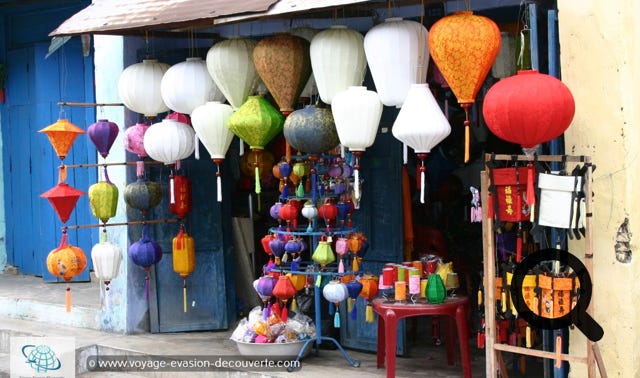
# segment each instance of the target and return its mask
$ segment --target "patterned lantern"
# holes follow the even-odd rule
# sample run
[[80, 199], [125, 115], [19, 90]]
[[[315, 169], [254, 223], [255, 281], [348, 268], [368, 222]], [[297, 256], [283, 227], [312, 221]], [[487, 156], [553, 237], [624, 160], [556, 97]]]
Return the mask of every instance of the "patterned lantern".
[[206, 64], [208, 71], [216, 85], [234, 109], [239, 108], [246, 100], [251, 93], [252, 88], [258, 76], [253, 61], [253, 51], [257, 42], [251, 39], [238, 37], [218, 42], [209, 49], [206, 58]]
[[197, 136], [201, 140], [211, 157], [217, 168], [216, 176], [217, 178], [217, 198], [218, 202], [222, 202], [222, 187], [220, 166], [224, 160], [228, 149], [233, 139], [234, 135], [227, 126], [226, 122], [233, 112], [232, 107], [218, 102], [209, 102], [196, 108], [193, 112], [191, 117], [193, 126]]
[[331, 106], [340, 141], [344, 147], [348, 147], [355, 157], [353, 199], [357, 209], [358, 207], [360, 198], [359, 159], [362, 153], [374, 143], [377, 131], [381, 118], [383, 106], [376, 92], [366, 90], [366, 87], [359, 87], [353, 86], [344, 91], [340, 92], [334, 96]]
[[45, 198], [49, 201], [59, 218], [64, 223], [66, 223], [80, 196], [84, 195], [85, 193], [72, 187], [66, 183], [61, 182], [54, 187], [41, 194], [40, 197]]
[[383, 105], [400, 107], [404, 102], [412, 84], [425, 83], [427, 74], [427, 68], [429, 60], [428, 37], [428, 31], [421, 23], [396, 17], [386, 19], [384, 23], [380, 23], [369, 30], [364, 38], [364, 47], [368, 64], [375, 84], [376, 90]]
[[176, 161], [185, 159], [193, 153], [195, 148], [194, 139], [195, 133], [192, 127], [188, 125], [174, 120], [165, 119], [158, 123], [150, 126], [144, 135], [144, 146], [147, 153], [154, 160], [170, 165], [175, 164]]
[[59, 119], [58, 121], [38, 131], [46, 134], [57, 155], [62, 162], [65, 159], [77, 136], [86, 132], [66, 119]]
[[149, 237], [148, 228], [148, 224], [143, 224], [143, 230], [141, 239], [129, 246], [129, 255], [135, 264], [142, 267], [146, 271], [145, 280], [145, 294], [147, 301], [149, 298], [149, 291], [150, 267], [159, 262], [162, 258], [163, 251], [160, 245]]
[[336, 147], [340, 142], [332, 113], [330, 109], [321, 107], [314, 105], [307, 105], [302, 109], [296, 110], [289, 115], [284, 122], [283, 131], [284, 136], [290, 145], [297, 150], [302, 151], [311, 155], [319, 155]]
[[119, 246], [107, 240], [107, 234], [105, 229], [100, 234], [100, 242], [93, 246], [91, 252], [91, 256], [95, 277], [105, 284], [105, 290], [108, 291], [111, 280], [117, 277], [122, 258], [122, 254]]
[[294, 110], [294, 105], [312, 72], [309, 51], [309, 42], [303, 38], [285, 33], [267, 37], [258, 42], [253, 51], [253, 61], [257, 72], [278, 105], [282, 113], [286, 116]]
[[90, 125], [87, 131], [88, 135], [102, 157], [106, 158], [119, 132], [119, 128], [117, 124], [104, 119], [102, 119]]
[[224, 97], [215, 84], [208, 72], [205, 61], [198, 57], [190, 57], [184, 62], [179, 63], [169, 68], [163, 77], [161, 83], [161, 90], [162, 98], [169, 108], [179, 113], [190, 114], [197, 107], [204, 104], [208, 101], [223, 101]]
[[142, 62], [128, 66], [120, 75], [118, 83], [118, 91], [120, 98], [126, 107], [131, 110], [152, 119], [159, 113], [163, 113], [169, 110], [162, 99], [161, 90], [161, 82], [164, 75], [169, 68], [168, 64], [158, 62], [157, 60], [149, 59]]
[[144, 135], [150, 126], [144, 123], [137, 123], [134, 125], [130, 126], [125, 130], [123, 139], [123, 143], [126, 150], [134, 154], [138, 155], [139, 158], [142, 159], [147, 156], [146, 150], [144, 148]]
[[162, 188], [158, 183], [138, 177], [136, 181], [127, 185], [123, 195], [125, 202], [128, 206], [141, 211], [142, 215], [146, 216], [147, 212], [158, 205], [162, 199]]
[[329, 29], [322, 31], [315, 36], [311, 42], [310, 51], [311, 62], [319, 94], [323, 102], [330, 104], [335, 95], [351, 86], [361, 86], [364, 79], [367, 64], [364, 47], [364, 38], [362, 34], [343, 25], [334, 25]]
[[90, 205], [93, 215], [104, 223], [116, 215], [119, 191], [116, 185], [109, 181], [107, 176], [106, 181], [101, 181], [90, 186], [88, 192]]
[[[58, 247], [50, 251], [46, 259], [46, 266], [48, 271], [55, 276], [63, 279], [68, 283], [74, 277], [82, 273], [86, 266], [87, 261], [86, 256], [81, 248], [73, 246], [67, 243], [67, 235], [64, 231], [60, 243]], [[68, 284], [66, 291], [66, 311], [71, 312], [71, 289]]]
[[492, 76], [499, 79], [502, 79], [516, 74], [516, 37], [506, 32], [501, 32], [501, 43], [499, 52], [492, 66], [491, 71]]
[[[304, 102], [310, 101], [312, 96], [318, 95], [318, 90], [315, 78], [313, 71], [312, 72], [303, 89], [300, 95], [300, 100]], [[303, 38], [311, 43], [314, 37], [318, 34], [319, 30], [311, 27], [301, 26], [302, 27], [297, 27], [291, 30], [290, 33], [295, 36]]]
[[280, 317], [282, 321], [286, 323], [288, 316], [288, 311], [287, 304], [288, 300], [294, 297], [297, 291], [289, 277], [285, 275], [278, 276], [277, 282], [273, 288], [273, 295], [284, 303]]
[[427, 84], [413, 84], [401, 109], [394, 123], [392, 130], [393, 136], [413, 149], [422, 163], [419, 168], [420, 176], [420, 198], [421, 204], [425, 202], [426, 169], [425, 160], [429, 152], [439, 143], [450, 134], [451, 130], [449, 123], [431, 92]]
[[324, 286], [323, 291], [323, 295], [325, 299], [335, 305], [334, 324], [334, 328], [340, 328], [339, 303], [347, 299], [348, 297], [348, 292], [347, 288], [345, 284], [338, 280], [332, 280]]
[[547, 142], [559, 136], [569, 127], [575, 112], [575, 104], [574, 99], [568, 87], [559, 80], [549, 75], [539, 73], [533, 69], [526, 71], [519, 71], [517, 75], [501, 80], [492, 86], [486, 94], [483, 105], [483, 115], [488, 127], [495, 135], [504, 140], [521, 145], [526, 150], [535, 150], [538, 144]]
[[362, 285], [362, 289], [359, 295], [366, 300], [365, 319], [366, 322], [370, 323], [374, 321], [374, 313], [373, 308], [371, 304], [372, 299], [377, 295], [378, 291], [378, 277], [373, 275], [365, 275], [359, 280]]
[[173, 269], [183, 280], [183, 312], [187, 313], [187, 302], [186, 279], [195, 269], [195, 252], [194, 239], [185, 232], [184, 227], [181, 225], [179, 232], [176, 237], [173, 238], [172, 243]]
[[355, 303], [363, 288], [363, 284], [361, 282], [354, 280], [345, 283], [348, 293], [349, 299], [347, 303], [347, 308], [352, 320], [357, 320], [357, 312], [356, 308]]
[[493, 21], [486, 17], [475, 15], [470, 11], [460, 11], [440, 19], [431, 27], [429, 35], [429, 47], [431, 56], [465, 112], [465, 162], [469, 161], [470, 126], [469, 115], [469, 110], [473, 104], [476, 95], [491, 68], [500, 49], [501, 38], [499, 28]]
[[187, 176], [178, 174], [172, 174], [170, 178], [169, 187], [169, 211], [180, 219], [183, 220], [192, 209], [192, 194], [191, 181]]

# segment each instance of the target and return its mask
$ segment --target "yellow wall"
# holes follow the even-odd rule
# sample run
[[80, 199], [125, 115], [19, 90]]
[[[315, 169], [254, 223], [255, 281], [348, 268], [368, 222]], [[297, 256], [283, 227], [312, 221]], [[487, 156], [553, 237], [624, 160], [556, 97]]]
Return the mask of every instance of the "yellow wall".
[[[562, 80], [572, 90], [576, 103], [576, 114], [573, 122], [565, 135], [565, 147], [568, 154], [591, 155], [596, 166], [593, 183], [594, 201], [593, 213], [594, 287], [594, 317], [604, 329], [605, 335], [599, 344], [609, 376], [618, 377], [640, 377], [640, 358], [638, 337], [640, 333], [640, 311], [635, 310], [640, 303], [640, 253], [632, 236], [631, 249], [636, 253], [629, 264], [616, 261], [614, 249], [616, 231], [625, 217], [629, 218], [631, 234], [640, 238], [640, 128], [638, 108], [640, 104], [639, 92], [640, 80], [640, 26], [637, 22], [640, 6], [638, 0], [614, 0], [610, 1], [588, 0], [558, 0], [559, 32]], [[577, 330], [571, 333], [571, 353], [584, 354], [584, 338]], [[573, 363], [570, 377], [586, 377], [585, 365]], [[584, 246], [575, 241], [568, 248], [578, 256]]]

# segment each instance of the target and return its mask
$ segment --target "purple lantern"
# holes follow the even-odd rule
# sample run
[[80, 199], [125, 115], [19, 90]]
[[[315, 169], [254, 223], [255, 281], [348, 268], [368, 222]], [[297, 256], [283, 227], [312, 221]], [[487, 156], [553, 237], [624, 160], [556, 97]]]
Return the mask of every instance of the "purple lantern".
[[270, 241], [269, 242], [269, 247], [271, 250], [273, 254], [277, 258], [276, 262], [278, 262], [281, 257], [283, 256], [285, 249], [285, 244], [286, 244], [282, 239], [278, 238], [275, 238]]
[[91, 140], [94, 144], [102, 157], [106, 158], [119, 132], [119, 128], [117, 124], [106, 119], [101, 119], [89, 126], [87, 132]]
[[349, 311], [353, 320], [356, 320], [357, 316], [356, 307], [354, 304], [363, 288], [363, 284], [358, 281], [354, 281], [347, 282], [346, 285], [349, 299], [348, 303]]
[[160, 261], [163, 253], [160, 245], [149, 237], [148, 230], [148, 225], [144, 224], [143, 227], [142, 236], [140, 240], [132, 244], [129, 248], [129, 255], [134, 263], [144, 268], [146, 272], [145, 281], [145, 285], [146, 299], [149, 299], [149, 274], [150, 267]]
[[257, 284], [255, 288], [257, 292], [263, 300], [264, 305], [263, 314], [263, 319], [268, 319], [270, 312], [270, 304], [268, 304], [269, 299], [273, 294], [273, 290], [278, 280], [278, 278], [271, 276], [263, 276], [259, 278], [259, 279]]

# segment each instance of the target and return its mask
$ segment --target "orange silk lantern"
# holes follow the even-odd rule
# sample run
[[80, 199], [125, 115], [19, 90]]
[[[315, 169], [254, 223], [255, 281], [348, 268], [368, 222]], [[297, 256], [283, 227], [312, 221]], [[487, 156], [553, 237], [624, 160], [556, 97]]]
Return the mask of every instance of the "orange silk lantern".
[[66, 157], [77, 136], [86, 132], [66, 119], [59, 119], [58, 121], [38, 131], [46, 134], [49, 140], [60, 160], [63, 161]]
[[486, 17], [475, 15], [470, 11], [460, 11], [440, 19], [431, 27], [428, 37], [428, 43], [431, 56], [465, 112], [465, 162], [469, 161], [470, 126], [469, 115], [469, 110], [473, 103], [477, 94], [493, 64], [500, 50], [501, 37], [499, 28], [492, 20]]
[[374, 321], [373, 308], [371, 304], [371, 300], [377, 295], [378, 291], [378, 277], [373, 275], [365, 275], [359, 280], [362, 285], [362, 289], [359, 295], [366, 300], [366, 305], [365, 320], [369, 323]]
[[288, 316], [287, 301], [295, 296], [297, 291], [289, 277], [285, 275], [278, 276], [278, 280], [273, 289], [273, 296], [283, 301], [284, 305], [280, 316], [281, 320], [286, 323]]
[[[81, 248], [73, 246], [67, 243], [67, 233], [63, 232], [62, 238], [59, 246], [51, 251], [48, 255], [46, 261], [47, 270], [54, 276], [62, 278], [68, 283], [73, 277], [82, 273], [86, 266], [87, 261], [86, 256]], [[66, 291], [66, 311], [71, 312], [71, 289], [68, 284]]]
[[66, 183], [58, 183], [56, 186], [41, 194], [40, 197], [48, 199], [60, 219], [63, 223], [67, 222], [73, 209], [75, 206], [80, 196], [84, 195], [85, 193], [72, 187]]
[[186, 233], [183, 226], [181, 226], [179, 232], [176, 237], [173, 238], [172, 243], [173, 269], [183, 280], [183, 311], [187, 313], [187, 302], [186, 279], [195, 269], [195, 252], [194, 239]]

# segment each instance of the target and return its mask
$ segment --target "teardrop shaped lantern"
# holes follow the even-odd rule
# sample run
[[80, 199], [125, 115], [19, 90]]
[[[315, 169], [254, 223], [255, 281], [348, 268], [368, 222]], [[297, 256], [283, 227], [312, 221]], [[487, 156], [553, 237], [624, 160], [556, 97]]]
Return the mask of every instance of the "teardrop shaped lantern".
[[[300, 101], [304, 103], [312, 102], [312, 97], [318, 95], [318, 90], [313, 70], [303, 89], [300, 95]], [[290, 34], [303, 38], [311, 43], [314, 37], [318, 34], [319, 30], [314, 28], [304, 26], [300, 26], [290, 30]], [[312, 65], [313, 68], [313, 62]]]
[[146, 216], [147, 212], [160, 204], [162, 197], [162, 188], [157, 182], [146, 180], [142, 177], [139, 176], [135, 182], [130, 183], [126, 186], [123, 195], [125, 202], [128, 206], [141, 211], [142, 215]]
[[183, 280], [183, 312], [187, 313], [187, 302], [186, 279], [195, 269], [195, 252], [194, 239], [185, 232], [183, 224], [181, 226], [179, 232], [173, 239], [172, 242], [173, 269]]
[[426, 297], [429, 303], [434, 304], [439, 304], [444, 303], [447, 294], [446, 292], [446, 288], [439, 274], [435, 273], [429, 275], [427, 283], [426, 292]]
[[227, 127], [227, 121], [233, 112], [233, 110], [231, 106], [217, 102], [209, 102], [196, 108], [193, 112], [191, 117], [193, 126], [197, 136], [202, 142], [209, 153], [217, 168], [216, 176], [217, 180], [217, 198], [218, 202], [222, 202], [222, 187], [220, 167], [225, 158], [227, 152], [234, 136], [233, 132]]
[[369, 91], [363, 86], [353, 86], [335, 95], [331, 105], [337, 130], [341, 144], [349, 149], [355, 156], [354, 170], [353, 199], [355, 207], [358, 208], [361, 195], [359, 173], [360, 166], [359, 159], [363, 152], [374, 143], [381, 117], [383, 106], [376, 92]]
[[179, 219], [183, 220], [192, 210], [192, 190], [191, 181], [187, 176], [180, 174], [172, 174], [169, 183], [169, 211]]
[[332, 113], [330, 109], [313, 105], [307, 105], [302, 109], [296, 110], [289, 115], [284, 122], [283, 131], [284, 136], [291, 146], [297, 150], [304, 152], [311, 155], [319, 155], [336, 147], [340, 142]]
[[271, 304], [268, 302], [273, 295], [273, 290], [278, 280], [279, 279], [273, 276], [263, 276], [258, 279], [258, 283], [255, 287], [256, 292], [257, 292], [263, 301], [263, 319], [268, 319], [270, 314], [270, 308]]
[[314, 37], [311, 43], [310, 50], [311, 63], [319, 94], [323, 102], [330, 104], [335, 95], [351, 86], [362, 86], [367, 65], [364, 46], [364, 36], [359, 32], [348, 28], [344, 25], [332, 25], [329, 29], [323, 30]]
[[490, 19], [483, 16], [475, 15], [470, 11], [460, 11], [440, 19], [431, 27], [429, 35], [429, 48], [431, 56], [465, 112], [465, 150], [464, 163], [469, 161], [470, 126], [469, 111], [475, 100], [476, 95], [483, 83], [499, 52], [501, 42], [500, 31], [497, 25]]
[[144, 144], [145, 150], [150, 157], [155, 160], [170, 165], [187, 158], [194, 152], [195, 146], [194, 140], [195, 132], [189, 125], [174, 120], [164, 119], [159, 123], [153, 124], [147, 130], [144, 135]]
[[102, 157], [106, 158], [119, 132], [119, 128], [117, 124], [106, 119], [101, 119], [89, 126], [87, 132], [88, 135]]
[[63, 223], [67, 222], [80, 196], [84, 195], [85, 193], [72, 187], [68, 183], [61, 182], [54, 187], [41, 194], [40, 197], [45, 198], [49, 201], [59, 218]]
[[109, 285], [112, 280], [118, 276], [120, 266], [122, 258], [122, 253], [119, 246], [107, 240], [107, 234], [105, 229], [100, 234], [100, 242], [92, 246], [91, 255], [94, 273], [97, 279], [105, 283], [105, 291], [109, 291]]
[[147, 156], [146, 150], [144, 148], [144, 135], [150, 126], [144, 123], [137, 123], [134, 125], [132, 125], [126, 128], [123, 137], [123, 143], [126, 150], [137, 155], [141, 159]]
[[58, 157], [62, 161], [66, 158], [77, 136], [86, 132], [66, 119], [59, 119], [54, 123], [38, 131], [46, 134]]
[[404, 102], [412, 84], [426, 83], [427, 69], [429, 60], [428, 37], [428, 31], [421, 23], [396, 17], [392, 17], [370, 29], [364, 37], [364, 46], [367, 60], [376, 89], [381, 101], [384, 105], [400, 107]]
[[149, 288], [150, 270], [151, 266], [159, 262], [162, 258], [163, 251], [160, 245], [149, 237], [148, 228], [148, 224], [143, 224], [142, 238], [129, 246], [129, 255], [134, 263], [144, 269], [146, 273], [145, 276], [145, 294], [147, 301], [149, 298]]
[[532, 70], [518, 71], [517, 75], [506, 78], [494, 84], [486, 94], [483, 104], [483, 115], [488, 128], [498, 137], [504, 140], [521, 145], [524, 150], [534, 150], [541, 143], [547, 142], [559, 136], [571, 125], [575, 112], [575, 102], [570, 90], [566, 85], [555, 77]]
[[347, 309], [350, 314], [352, 320], [357, 320], [357, 312], [356, 308], [355, 303], [363, 288], [363, 284], [357, 280], [353, 280], [346, 283], [345, 284], [347, 288], [348, 294], [349, 299], [347, 303], [348, 305]]
[[292, 112], [303, 88], [312, 73], [309, 51], [310, 43], [303, 38], [286, 33], [282, 33], [263, 38], [255, 47], [253, 53], [253, 61], [257, 72], [285, 116]]
[[131, 110], [152, 119], [160, 113], [163, 113], [169, 110], [162, 99], [161, 90], [161, 82], [164, 75], [169, 68], [169, 64], [161, 63], [154, 59], [146, 59], [141, 62], [128, 66], [121, 74], [118, 81], [118, 92], [121, 100], [126, 107]]
[[205, 61], [198, 57], [190, 57], [184, 62], [179, 63], [169, 68], [163, 77], [161, 83], [161, 90], [162, 98], [169, 108], [177, 112], [187, 114], [191, 114], [195, 108], [209, 101], [223, 101], [224, 97], [209, 74]]
[[418, 169], [420, 173], [420, 202], [425, 203], [426, 169], [425, 160], [432, 149], [449, 135], [451, 131], [449, 123], [433, 95], [429, 89], [428, 84], [413, 84], [401, 109], [394, 123], [392, 130], [393, 136], [413, 149], [421, 161], [421, 165]]
[[235, 37], [215, 43], [207, 52], [206, 61], [207, 70], [215, 83], [224, 96], [234, 109], [238, 108], [245, 102], [251, 91], [258, 75], [253, 62], [253, 51], [257, 42], [251, 39]]
[[297, 291], [289, 277], [285, 275], [278, 276], [277, 282], [273, 288], [272, 292], [274, 296], [283, 302], [282, 311], [280, 315], [281, 320], [286, 323], [288, 315], [287, 301], [294, 297]]
[[328, 301], [335, 305], [334, 324], [334, 328], [340, 328], [339, 303], [347, 299], [348, 297], [348, 292], [347, 288], [345, 284], [338, 280], [332, 280], [323, 287], [323, 297]]
[[104, 223], [108, 222], [108, 220], [116, 215], [119, 191], [116, 185], [115, 185], [107, 179], [106, 181], [101, 181], [90, 186], [88, 192], [88, 194], [90, 205], [93, 215]]
[[[86, 256], [81, 248], [68, 244], [67, 239], [67, 233], [63, 232], [60, 244], [58, 247], [50, 251], [46, 259], [46, 266], [48, 271], [53, 275], [62, 279], [68, 283], [76, 276], [83, 272], [87, 264]], [[66, 295], [66, 311], [71, 312], [71, 288], [67, 284]]]

